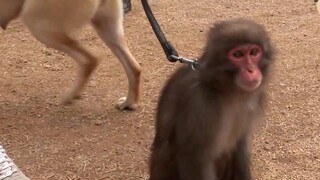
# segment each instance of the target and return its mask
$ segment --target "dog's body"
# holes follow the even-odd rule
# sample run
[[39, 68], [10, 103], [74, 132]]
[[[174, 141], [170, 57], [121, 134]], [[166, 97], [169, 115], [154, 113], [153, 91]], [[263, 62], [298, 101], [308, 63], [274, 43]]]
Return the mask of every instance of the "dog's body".
[[129, 83], [129, 88], [127, 96], [119, 99], [118, 106], [121, 109], [135, 109], [138, 103], [139, 98], [140, 78], [140, 66], [130, 52], [124, 40], [123, 25], [123, 13], [122, 0], [0, 0], [0, 26], [5, 30], [10, 21], [20, 16], [25, 24], [28, 28], [33, 36], [38, 40], [49, 47], [62, 51], [72, 57], [79, 65], [80, 70], [78, 76], [77, 81], [63, 99], [63, 103], [69, 103], [74, 99], [80, 96], [81, 91], [98, 63], [98, 59], [82, 46], [77, 39], [79, 30], [87, 24], [91, 23], [94, 28], [97, 32], [99, 36], [112, 51], [122, 64], [125, 69]]

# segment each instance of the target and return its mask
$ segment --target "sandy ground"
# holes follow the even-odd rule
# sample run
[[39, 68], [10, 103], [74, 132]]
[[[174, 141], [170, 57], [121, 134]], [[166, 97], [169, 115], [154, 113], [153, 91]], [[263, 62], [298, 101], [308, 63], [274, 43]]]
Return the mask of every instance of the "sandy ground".
[[[143, 75], [143, 84], [141, 106], [136, 112], [121, 112], [114, 108], [117, 99], [125, 95], [127, 88], [127, 80], [123, 69], [118, 61], [104, 45], [90, 27], [85, 27], [80, 40], [101, 58], [101, 63], [85, 90], [83, 99], [68, 107], [58, 105], [62, 95], [75, 78], [76, 63], [66, 55], [47, 48], [35, 40], [19, 20], [13, 22], [6, 31], [0, 31], [0, 141], [14, 160], [28, 176], [35, 180], [96, 179], [128, 180], [147, 179], [147, 162], [149, 155], [149, 149], [154, 133], [154, 114], [158, 96], [161, 88], [168, 77], [180, 64], [168, 63], [148, 23], [139, 1], [136, 1], [133, 12], [125, 16], [125, 27], [126, 39], [133, 54], [142, 65]], [[277, 0], [245, 1], [190, 0], [163, 0], [152, 1], [151, 5], [157, 18], [169, 39], [184, 57], [195, 58], [201, 54], [207, 30], [213, 22], [233, 17], [244, 17], [256, 20], [266, 26], [278, 51], [273, 77], [269, 90], [269, 104], [265, 123], [256, 135], [253, 144], [253, 168], [254, 180], [316, 180], [320, 178], [320, 105], [320, 73], [319, 69], [320, 39], [320, 17], [312, 0], [308, 1]]]

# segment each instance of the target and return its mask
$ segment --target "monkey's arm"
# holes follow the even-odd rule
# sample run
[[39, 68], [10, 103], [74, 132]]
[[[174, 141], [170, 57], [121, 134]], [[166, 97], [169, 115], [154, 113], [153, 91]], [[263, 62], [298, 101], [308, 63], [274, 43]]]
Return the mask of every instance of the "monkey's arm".
[[181, 179], [192, 180], [196, 179], [199, 180], [216, 180], [216, 168], [214, 162], [212, 158], [213, 142], [214, 142], [212, 128], [216, 126], [215, 121], [217, 116], [215, 108], [207, 108], [210, 107], [214, 107], [212, 103], [207, 97], [205, 97], [203, 93], [194, 91], [192, 90], [194, 89], [198, 90], [198, 88], [189, 87], [188, 96], [184, 100], [184, 108], [189, 111], [180, 111], [177, 115], [178, 119], [181, 120], [179, 124], [176, 128], [176, 135], [177, 161]]
[[[202, 88], [199, 88], [199, 81], [194, 71], [191, 72], [187, 67], [179, 69], [167, 83], [162, 92], [158, 106], [155, 138], [153, 144], [153, 154], [151, 160], [153, 171], [152, 175], [161, 172], [161, 177], [180, 177], [178, 178], [167, 178], [165, 179], [206, 180], [213, 180], [215, 176], [213, 161], [211, 161], [209, 152], [207, 152], [210, 140], [211, 140], [211, 128], [208, 124], [212, 123], [206, 118], [213, 117], [214, 110], [207, 108], [212, 107], [211, 105], [207, 106], [208, 99], [200, 92]], [[168, 167], [171, 166], [174, 172], [170, 174]], [[156, 175], [153, 177], [159, 177], [160, 175]], [[163, 169], [167, 169], [166, 171], [162, 171]]]
[[[178, 105], [180, 101], [178, 95], [177, 97], [175, 91], [177, 91], [176, 87], [179, 83], [179, 79], [175, 78], [169, 80], [166, 84], [161, 93], [161, 96], [158, 102], [156, 118], [155, 129], [155, 136], [152, 144], [149, 170], [150, 172], [150, 180], [172, 180], [179, 179], [175, 159], [176, 150], [174, 146], [175, 143], [174, 138], [175, 140], [177, 120], [179, 117], [176, 116], [181, 107], [182, 106]], [[178, 76], [180, 77], [183, 70], [178, 71], [172, 76]]]
[[216, 180], [216, 173], [214, 165], [214, 163], [209, 159], [205, 156], [197, 156], [190, 154], [181, 154], [183, 153], [179, 154], [177, 158], [178, 162], [179, 174], [180, 172], [179, 177], [184, 180]]
[[207, 132], [195, 132], [189, 135], [187, 131], [183, 133], [177, 131], [177, 134], [184, 134], [186, 139], [182, 140], [177, 140], [178, 144], [177, 145], [177, 160], [180, 176], [182, 179], [189, 180], [195, 180], [193, 179], [202, 180], [214, 180], [216, 177], [216, 168], [212, 156], [211, 151], [212, 147], [210, 147], [211, 143], [208, 143], [210, 140]]
[[180, 123], [181, 118], [177, 117], [182, 113], [186, 111], [184, 101], [188, 88], [184, 83], [189, 77], [187, 76], [189, 71], [188, 67], [183, 67], [173, 74], [171, 79], [165, 85], [161, 92], [161, 96], [159, 99], [156, 117], [156, 137], [165, 141], [168, 141], [173, 133], [174, 135], [176, 125]]

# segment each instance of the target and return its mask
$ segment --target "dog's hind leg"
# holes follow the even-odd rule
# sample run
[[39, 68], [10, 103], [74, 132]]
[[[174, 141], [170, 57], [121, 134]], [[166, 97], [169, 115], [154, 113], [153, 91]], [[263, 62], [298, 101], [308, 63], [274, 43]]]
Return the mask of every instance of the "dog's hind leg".
[[14, 19], [19, 15], [23, 5], [24, 1], [25, 0], [0, 0], [0, 26], [2, 29], [6, 29], [7, 26], [10, 21]]
[[98, 59], [90, 53], [90, 52], [80, 45], [78, 41], [62, 33], [41, 33], [41, 36], [45, 36], [45, 39], [38, 36], [34, 36], [49, 47], [54, 48], [63, 52], [67, 54], [74, 59], [77, 63], [79, 67], [77, 76], [76, 80], [73, 85], [64, 96], [62, 100], [62, 104], [70, 104], [75, 99], [80, 98], [81, 92], [85, 86], [98, 63]]
[[109, 0], [102, 4], [101, 5], [97, 12], [92, 21], [92, 23], [98, 34], [115, 55], [119, 59], [125, 70], [128, 80], [129, 87], [127, 97], [120, 98], [117, 105], [119, 109], [135, 109], [138, 105], [140, 89], [140, 78], [141, 68], [139, 64], [135, 59], [131, 53], [124, 39], [123, 24], [123, 13], [121, 0]]
[[31, 0], [26, 3], [21, 16], [23, 20], [35, 38], [49, 47], [62, 51], [72, 57], [79, 65], [79, 72], [76, 81], [66, 94], [62, 102], [65, 104], [71, 103], [73, 99], [78, 98], [85, 85], [88, 81], [90, 76], [97, 65], [98, 61], [90, 52], [80, 45], [77, 39], [77, 31], [90, 22], [96, 11], [98, 6], [95, 1], [83, 0], [82, 1], [50, 0], [42, 1], [44, 0]]

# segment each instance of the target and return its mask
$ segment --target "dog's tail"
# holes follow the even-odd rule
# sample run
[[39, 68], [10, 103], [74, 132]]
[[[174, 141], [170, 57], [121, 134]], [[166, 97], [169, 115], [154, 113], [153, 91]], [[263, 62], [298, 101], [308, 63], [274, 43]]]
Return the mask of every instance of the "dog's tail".
[[2, 29], [6, 29], [6, 28], [10, 21], [11, 21], [17, 17], [18, 17], [22, 9], [23, 5], [25, 1], [26, 0], [0, 0], [0, 8], [1, 6], [0, 15], [0, 26]]

